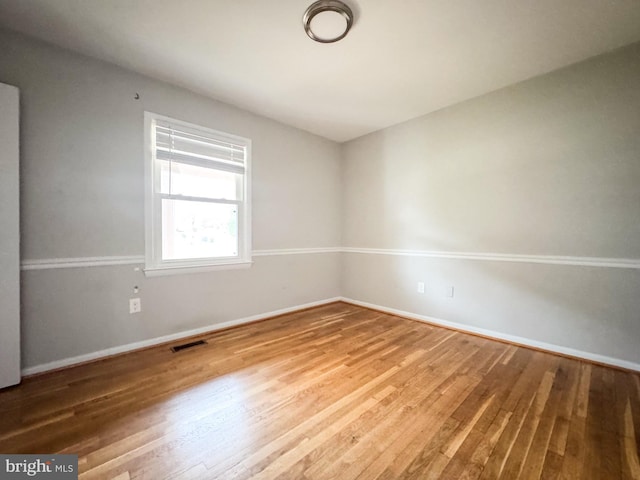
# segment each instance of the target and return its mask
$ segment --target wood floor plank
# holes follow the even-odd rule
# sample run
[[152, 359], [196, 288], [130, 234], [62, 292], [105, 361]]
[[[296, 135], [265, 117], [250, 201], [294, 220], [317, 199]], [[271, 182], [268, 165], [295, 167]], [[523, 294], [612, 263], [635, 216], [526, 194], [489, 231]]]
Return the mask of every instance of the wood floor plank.
[[204, 479], [388, 480], [397, 479], [563, 479], [614, 478], [640, 480], [640, 376], [449, 330], [339, 302], [239, 327], [198, 336], [208, 343], [175, 354], [162, 345], [26, 379], [21, 385], [0, 391], [0, 453], [70, 453], [79, 455], [79, 473], [82, 480], [105, 479]]
[[572, 414], [562, 467], [560, 474], [560, 479], [579, 479], [583, 478], [582, 474], [586, 470], [585, 476], [589, 474], [588, 470], [585, 466], [585, 450], [586, 428], [588, 409], [588, 396], [589, 386], [591, 379], [591, 370], [592, 366], [588, 364], [581, 364], [580, 375], [575, 401], [574, 413]]

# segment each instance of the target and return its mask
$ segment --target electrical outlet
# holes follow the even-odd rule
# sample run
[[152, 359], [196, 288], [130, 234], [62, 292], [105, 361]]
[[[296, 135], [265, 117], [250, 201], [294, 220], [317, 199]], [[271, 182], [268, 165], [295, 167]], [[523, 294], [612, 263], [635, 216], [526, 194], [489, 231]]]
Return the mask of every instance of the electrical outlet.
[[446, 296], [450, 298], [453, 298], [454, 296], [454, 287], [452, 286], [448, 287], [447, 286], [446, 292]]
[[130, 314], [138, 313], [141, 312], [141, 299], [139, 298], [131, 298], [129, 302], [129, 306]]
[[425, 283], [423, 282], [418, 282], [417, 287], [417, 292], [422, 294], [425, 293]]

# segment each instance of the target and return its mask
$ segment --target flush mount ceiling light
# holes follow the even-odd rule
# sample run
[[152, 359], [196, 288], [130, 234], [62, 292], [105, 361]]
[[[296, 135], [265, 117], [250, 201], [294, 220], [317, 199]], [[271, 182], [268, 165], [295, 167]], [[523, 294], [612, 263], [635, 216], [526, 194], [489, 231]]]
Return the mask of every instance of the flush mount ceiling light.
[[305, 31], [310, 38], [318, 42], [325, 43], [330, 43], [338, 41], [345, 37], [351, 28], [353, 21], [353, 14], [350, 8], [342, 2], [337, 0], [319, 0], [312, 4], [306, 11], [303, 17], [303, 22]]

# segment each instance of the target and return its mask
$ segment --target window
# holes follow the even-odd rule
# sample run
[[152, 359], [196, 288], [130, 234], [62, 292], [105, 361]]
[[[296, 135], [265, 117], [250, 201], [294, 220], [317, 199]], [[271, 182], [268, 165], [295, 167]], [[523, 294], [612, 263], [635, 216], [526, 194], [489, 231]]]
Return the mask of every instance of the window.
[[250, 140], [146, 112], [145, 125], [147, 158], [146, 179], [146, 273], [151, 275], [208, 269], [250, 266]]

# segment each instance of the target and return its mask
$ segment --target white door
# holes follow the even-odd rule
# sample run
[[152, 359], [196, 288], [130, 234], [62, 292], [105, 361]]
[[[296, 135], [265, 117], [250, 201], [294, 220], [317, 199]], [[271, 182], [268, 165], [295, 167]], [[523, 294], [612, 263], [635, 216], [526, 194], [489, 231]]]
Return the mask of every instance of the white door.
[[19, 246], [19, 90], [15, 87], [0, 83], [0, 389], [20, 382], [20, 276], [19, 265], [20, 261]]

